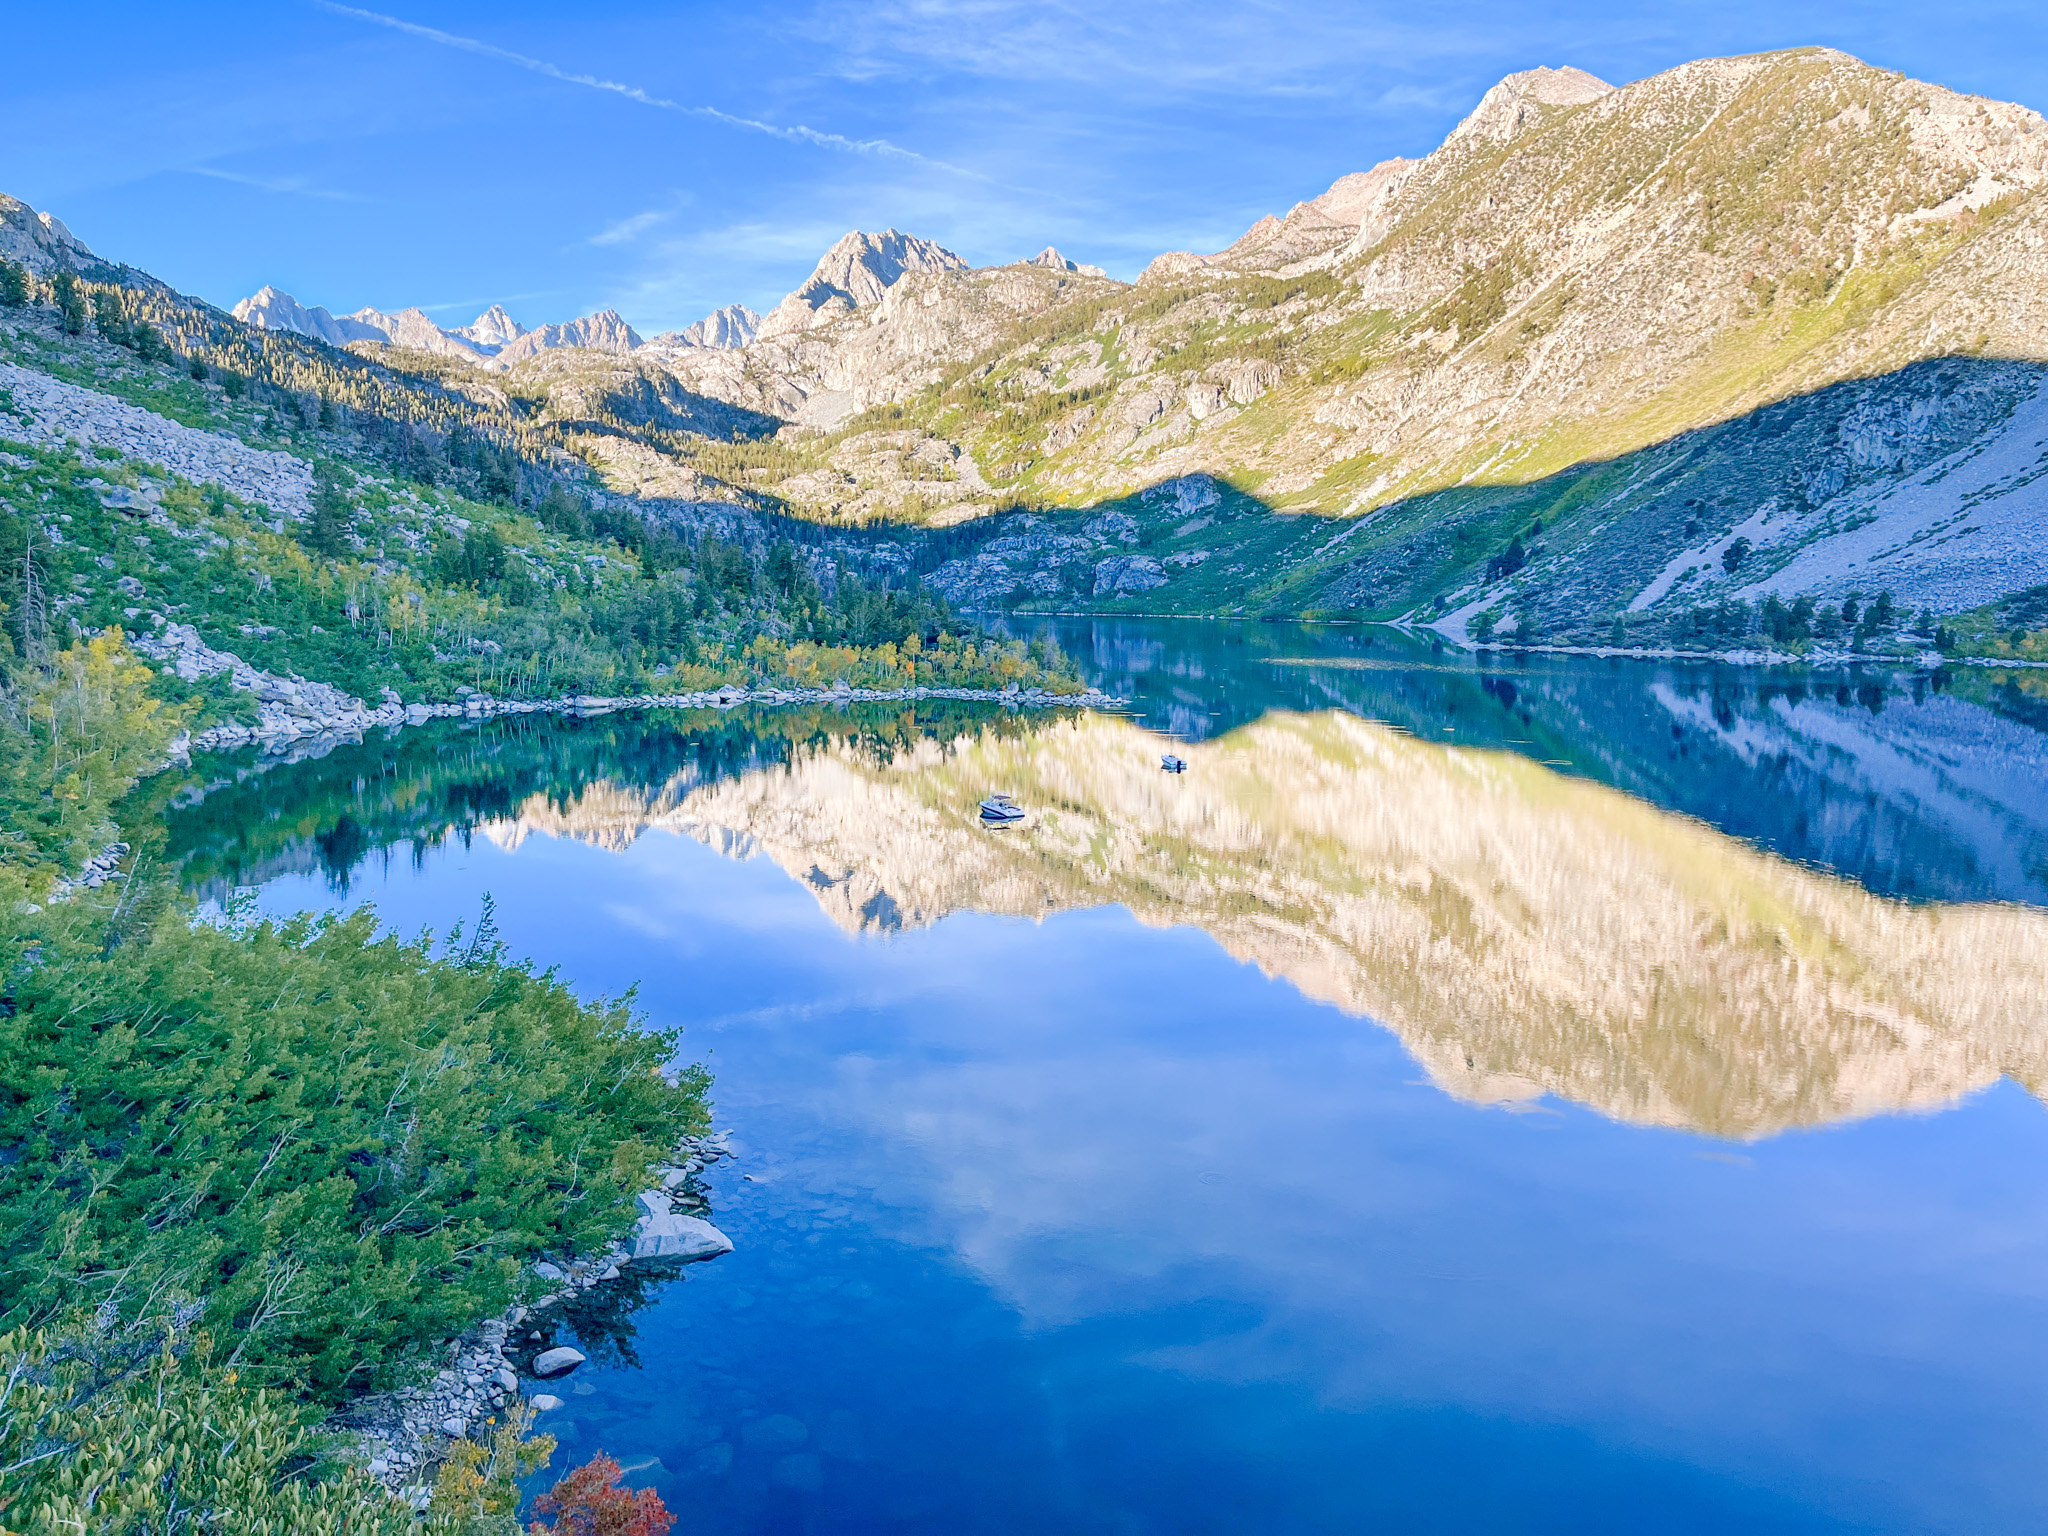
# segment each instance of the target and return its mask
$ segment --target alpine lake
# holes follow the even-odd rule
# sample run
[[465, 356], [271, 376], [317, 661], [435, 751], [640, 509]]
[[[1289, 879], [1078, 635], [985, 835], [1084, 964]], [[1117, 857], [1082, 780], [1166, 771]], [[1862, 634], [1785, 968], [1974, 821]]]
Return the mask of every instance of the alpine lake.
[[[702, 1180], [732, 1254], [680, 1269], [644, 1266], [547, 1316], [590, 1360], [554, 1385], [552, 1476], [606, 1450], [694, 1532], [2041, 1532], [2048, 1523], [2048, 672], [1790, 669], [1446, 651], [1384, 628], [1056, 620], [1058, 638], [1127, 715], [942, 703], [651, 713], [421, 727], [292, 762], [205, 758], [167, 808], [167, 857], [208, 898], [279, 913], [371, 905], [398, 930], [475, 925], [488, 897], [508, 948], [591, 994], [625, 994], [715, 1073], [716, 1124], [732, 1150]], [[984, 830], [975, 805], [1001, 788], [1028, 811], [1022, 826]]]

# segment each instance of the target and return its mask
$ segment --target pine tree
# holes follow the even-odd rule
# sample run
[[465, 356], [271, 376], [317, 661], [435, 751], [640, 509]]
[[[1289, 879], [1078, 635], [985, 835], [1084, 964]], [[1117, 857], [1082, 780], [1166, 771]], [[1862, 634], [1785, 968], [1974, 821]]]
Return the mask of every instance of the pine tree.
[[73, 273], [60, 268], [51, 278], [52, 298], [59, 311], [63, 330], [70, 335], [82, 334], [89, 316], [87, 300]]
[[312, 514], [301, 537], [301, 542], [309, 551], [330, 558], [340, 558], [351, 552], [355, 512], [344, 489], [331, 474], [323, 473], [319, 478], [314, 497]]
[[110, 290], [101, 289], [93, 295], [93, 310], [94, 324], [104, 338], [119, 345], [131, 345], [132, 341], [124, 312], [118, 296]]
[[10, 260], [0, 259], [0, 303], [10, 307], [20, 307], [28, 302], [30, 291], [27, 270], [19, 264]]

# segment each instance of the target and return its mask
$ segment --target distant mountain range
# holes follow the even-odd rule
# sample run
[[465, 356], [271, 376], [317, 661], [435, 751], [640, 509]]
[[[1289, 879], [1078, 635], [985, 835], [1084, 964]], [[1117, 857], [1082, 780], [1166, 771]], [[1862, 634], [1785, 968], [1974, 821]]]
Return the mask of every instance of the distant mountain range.
[[[234, 317], [259, 328], [290, 331], [340, 346], [363, 341], [421, 350], [502, 368], [546, 350], [572, 347], [620, 354], [645, 347], [656, 353], [699, 349], [721, 351], [741, 349], [761, 335], [778, 336], [810, 330], [877, 301], [907, 273], [968, 270], [968, 262], [940, 245], [890, 229], [881, 233], [849, 232], [822, 257], [810, 277], [764, 318], [743, 304], [726, 305], [687, 328], [643, 339], [611, 308], [564, 324], [525, 329], [500, 305], [491, 306], [470, 325], [452, 329], [439, 326], [417, 307], [386, 314], [369, 306], [341, 318], [320, 307], [309, 307], [269, 285], [233, 306]], [[1049, 245], [1027, 264], [1101, 278], [1103, 268], [1078, 265]], [[52, 240], [72, 239], [60, 223]]]
[[752, 340], [758, 329], [762, 317], [743, 304], [732, 304], [721, 308], [682, 331], [660, 333], [644, 344], [657, 350], [674, 350], [691, 347], [703, 347], [718, 350], [727, 350], [742, 347]]
[[[650, 500], [735, 503], [830, 524], [944, 527], [948, 554], [927, 577], [959, 605], [1207, 613], [1337, 613], [1435, 625], [1447, 634], [1715, 645], [1758, 631], [1763, 606], [1808, 604], [1781, 644], [1892, 592], [1886, 613], [1977, 614], [1987, 635], [2030, 635], [2047, 618], [2048, 509], [2048, 122], [2027, 108], [1960, 94], [1816, 48], [1691, 63], [1619, 88], [1576, 68], [1532, 68], [1499, 81], [1434, 152], [1354, 172], [1212, 253], [1165, 252], [1127, 284], [1048, 249], [1025, 261], [978, 269], [938, 243], [896, 230], [850, 232], [765, 316], [735, 305], [645, 342], [612, 311], [528, 332], [497, 307], [454, 331], [413, 310], [336, 317], [268, 288], [235, 308], [247, 323], [356, 347], [419, 348], [519, 377], [522, 429], [549, 429], [619, 490]], [[0, 248], [33, 265], [93, 260], [60, 223], [0, 206]]]
[[373, 342], [461, 358], [486, 366], [504, 367], [544, 350], [573, 347], [615, 352], [632, 351], [643, 341], [616, 312], [608, 309], [561, 325], [547, 325], [531, 331], [519, 324], [499, 305], [492, 305], [467, 327], [444, 329], [415, 307], [387, 314], [368, 306], [342, 318], [321, 307], [308, 308], [275, 287], [267, 286], [233, 306], [234, 317], [258, 328], [291, 331], [343, 347], [355, 342]]

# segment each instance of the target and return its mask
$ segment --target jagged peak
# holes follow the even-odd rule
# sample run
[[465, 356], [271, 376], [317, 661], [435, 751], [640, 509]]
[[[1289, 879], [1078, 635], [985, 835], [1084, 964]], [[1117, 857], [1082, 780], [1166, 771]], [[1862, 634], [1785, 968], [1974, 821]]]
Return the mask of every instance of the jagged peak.
[[58, 219], [47, 211], [39, 212], [18, 199], [0, 193], [0, 256], [20, 263], [33, 271], [46, 272], [56, 268], [74, 268], [95, 263], [100, 259]]
[[891, 228], [881, 232], [851, 231], [834, 244], [819, 261], [809, 278], [762, 320], [758, 334], [766, 336], [805, 330], [842, 314], [880, 301], [888, 289], [908, 273], [967, 270], [967, 261], [939, 244]]
[[1036, 255], [1027, 259], [1023, 264], [1094, 277], [1106, 276], [1105, 270], [1096, 266], [1079, 264], [1068, 258], [1055, 247], [1050, 244]]
[[1585, 105], [1613, 93], [1617, 88], [1586, 71], [1570, 66], [1555, 68], [1543, 66], [1510, 74], [1493, 86], [1446, 140], [1447, 144], [1472, 138], [1506, 142], [1542, 116], [1544, 109]]
[[744, 304], [731, 304], [721, 307], [683, 330], [666, 332], [649, 339], [644, 345], [655, 351], [692, 349], [733, 350], [743, 347], [752, 340], [763, 318]]
[[514, 320], [501, 304], [493, 304], [483, 312], [468, 326], [460, 328], [456, 333], [489, 350], [495, 350], [527, 333], [527, 329]]

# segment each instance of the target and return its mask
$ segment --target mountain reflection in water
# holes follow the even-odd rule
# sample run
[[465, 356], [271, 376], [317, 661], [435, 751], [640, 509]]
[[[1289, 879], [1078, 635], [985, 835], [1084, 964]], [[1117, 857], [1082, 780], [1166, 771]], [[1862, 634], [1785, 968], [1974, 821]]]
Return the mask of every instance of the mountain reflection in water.
[[[2045, 912], [1925, 897], [2039, 897], [2044, 803], [2027, 700], [1894, 683], [1866, 702], [1776, 674], [1636, 665], [1338, 667], [1290, 634], [1235, 672], [1166, 645], [1141, 709], [1205, 707], [1185, 777], [1158, 771], [1164, 740], [1129, 720], [917, 704], [437, 726], [286, 763], [217, 759], [148, 790], [164, 800], [162, 857], [213, 896], [259, 881], [265, 912], [372, 901], [398, 929], [445, 928], [491, 893], [507, 942], [588, 994], [624, 992], [715, 1072], [718, 1119], [742, 1154], [709, 1191], [736, 1253], [613, 1309], [554, 1324], [591, 1356], [545, 1421], [561, 1469], [606, 1450], [705, 1530], [841, 1532], [1578, 1531], [2039, 1531], [2048, 1512], [2032, 1454], [2048, 1416], [2039, 1299], [2048, 1292], [2048, 1213], [2038, 1189], [2048, 1121], [2018, 1086], [1994, 1085], [1955, 1113], [1913, 1118], [2007, 1072], [2038, 1089]], [[974, 806], [999, 787], [1031, 809], [1024, 829], [982, 831]]]
[[1403, 727], [1427, 739], [1504, 748], [1614, 786], [1655, 805], [1689, 814], [1756, 845], [1849, 877], [1882, 894], [1953, 901], [1996, 899], [2048, 905], [2048, 670], [1898, 668], [1878, 663], [1837, 670], [1575, 657], [1498, 651], [1472, 656], [1385, 627], [1073, 619], [1051, 626], [1093, 684], [1130, 701], [1145, 725], [1195, 740], [1228, 731], [1276, 707], [1311, 712], [1336, 708]]
[[[1874, 1112], [1940, 1106], [2003, 1075], [2043, 1082], [2048, 917], [2021, 908], [1907, 906], [1757, 851], [1699, 824], [1506, 754], [1443, 747], [1349, 715], [1276, 716], [1188, 749], [1184, 778], [1159, 772], [1157, 738], [1121, 720], [1093, 717], [1050, 723], [1030, 734], [931, 741], [887, 758], [843, 742], [719, 782], [589, 786], [567, 804], [538, 797], [480, 830], [507, 849], [535, 831], [618, 847], [651, 826], [686, 834], [732, 854], [764, 853], [810, 888], [836, 921], [851, 931], [925, 925], [960, 909], [1029, 917], [1077, 907], [1122, 904], [1148, 925], [1191, 924], [1304, 993], [1390, 1026], [1447, 1092], [1486, 1103], [1557, 1093], [1619, 1119], [1745, 1138]], [[994, 836], [974, 824], [975, 801], [999, 784], [1033, 811], [1027, 830]]]

